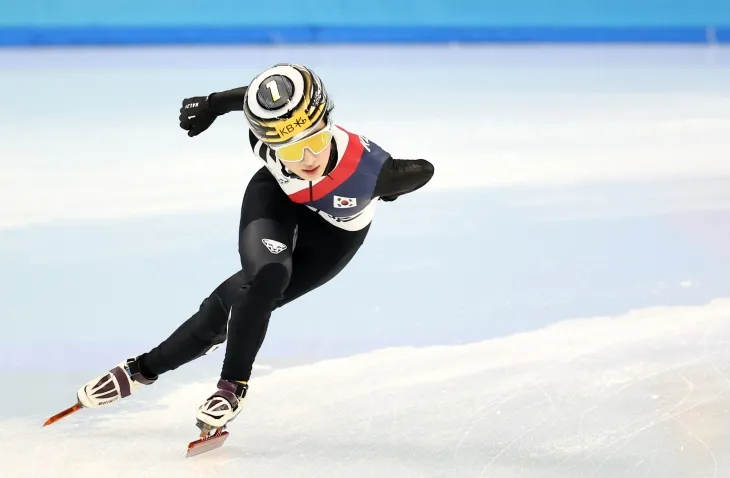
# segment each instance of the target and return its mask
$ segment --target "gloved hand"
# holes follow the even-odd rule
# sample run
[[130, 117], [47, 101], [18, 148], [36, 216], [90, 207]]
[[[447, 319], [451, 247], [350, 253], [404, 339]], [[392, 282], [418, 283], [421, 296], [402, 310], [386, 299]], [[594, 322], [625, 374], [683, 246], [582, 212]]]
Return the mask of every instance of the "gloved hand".
[[181, 128], [188, 131], [188, 136], [193, 137], [198, 135], [208, 129], [219, 115], [210, 108], [209, 97], [205, 96], [197, 96], [184, 99], [181, 106], [179, 119]]

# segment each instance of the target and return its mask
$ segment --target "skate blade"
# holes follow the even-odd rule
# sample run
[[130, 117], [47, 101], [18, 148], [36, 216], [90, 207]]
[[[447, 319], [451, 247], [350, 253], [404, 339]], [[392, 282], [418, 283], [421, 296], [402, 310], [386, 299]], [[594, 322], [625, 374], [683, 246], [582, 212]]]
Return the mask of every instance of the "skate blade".
[[210, 437], [202, 437], [194, 442], [189, 443], [186, 455], [186, 458], [198, 455], [221, 447], [229, 435], [229, 432], [225, 431], [215, 434]]
[[42, 426], [45, 427], [54, 423], [82, 409], [83, 405], [77, 402], [76, 404], [57, 414], [49, 418]]

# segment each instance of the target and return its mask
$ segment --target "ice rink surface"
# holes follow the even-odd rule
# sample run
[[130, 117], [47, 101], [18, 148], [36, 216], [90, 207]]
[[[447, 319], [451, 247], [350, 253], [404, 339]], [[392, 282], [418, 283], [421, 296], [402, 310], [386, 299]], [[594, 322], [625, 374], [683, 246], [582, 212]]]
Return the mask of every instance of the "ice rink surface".
[[[0, 51], [0, 91], [4, 92], [0, 129], [0, 316], [2, 320], [0, 379], [0, 458], [9, 477], [329, 477], [712, 478], [730, 474], [730, 50], [716, 47], [351, 47], [14, 50]], [[365, 247], [338, 279], [274, 314], [245, 406], [224, 449], [184, 461], [185, 443], [195, 438], [194, 409], [213, 389], [222, 351], [163, 376], [158, 383], [115, 407], [78, 414], [43, 430], [40, 426], [47, 417], [72, 404], [77, 387], [125, 358], [154, 346], [195, 311], [204, 297], [239, 266], [236, 234], [241, 195], [258, 164], [248, 149], [242, 115], [225, 116], [194, 140], [176, 126], [181, 99], [246, 84], [257, 71], [279, 61], [303, 62], [320, 71], [337, 103], [337, 121], [403, 158], [427, 158], [436, 165], [436, 177], [423, 191], [381, 205]]]

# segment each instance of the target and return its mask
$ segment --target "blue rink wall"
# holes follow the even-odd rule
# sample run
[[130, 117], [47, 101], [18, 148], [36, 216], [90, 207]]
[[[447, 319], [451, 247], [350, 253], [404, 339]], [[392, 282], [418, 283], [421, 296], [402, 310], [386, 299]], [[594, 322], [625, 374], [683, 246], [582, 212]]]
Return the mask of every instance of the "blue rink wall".
[[244, 44], [326, 43], [563, 42], [717, 43], [730, 41], [730, 0], [368, 0], [327, 0], [275, 3], [226, 0], [158, 0], [151, 2], [136, 0], [119, 1], [65, 0], [0, 0], [0, 46], [47, 45]]

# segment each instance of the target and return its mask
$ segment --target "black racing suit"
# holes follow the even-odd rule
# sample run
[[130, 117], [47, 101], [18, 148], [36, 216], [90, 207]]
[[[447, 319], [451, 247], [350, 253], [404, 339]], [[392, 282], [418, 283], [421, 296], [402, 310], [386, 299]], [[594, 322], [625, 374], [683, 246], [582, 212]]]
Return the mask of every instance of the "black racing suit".
[[[352, 232], [332, 225], [311, 209], [290, 199], [269, 170], [264, 167], [254, 175], [248, 185], [243, 198], [239, 230], [239, 250], [242, 269], [221, 283], [202, 303], [199, 310], [160, 344], [138, 358], [142, 373], [151, 378], [172, 370], [203, 355], [214, 346], [228, 340], [220, 378], [236, 381], [248, 381], [255, 359], [264, 339], [272, 311], [321, 286], [337, 275], [351, 260], [364, 242], [370, 226]], [[378, 175], [373, 197], [391, 202], [401, 195], [414, 191], [427, 183], [435, 172], [433, 166], [425, 160], [401, 160], [388, 157]], [[230, 101], [226, 107], [220, 107], [219, 112], [240, 110], [244, 88], [218, 94]], [[285, 250], [273, 254], [260, 246], [264, 238], [285, 245]], [[333, 146], [325, 176], [334, 165], [337, 152]]]

